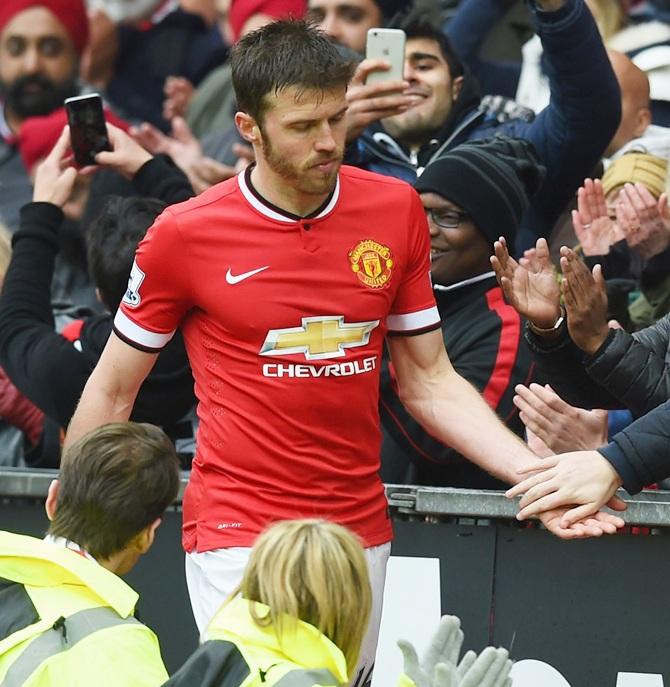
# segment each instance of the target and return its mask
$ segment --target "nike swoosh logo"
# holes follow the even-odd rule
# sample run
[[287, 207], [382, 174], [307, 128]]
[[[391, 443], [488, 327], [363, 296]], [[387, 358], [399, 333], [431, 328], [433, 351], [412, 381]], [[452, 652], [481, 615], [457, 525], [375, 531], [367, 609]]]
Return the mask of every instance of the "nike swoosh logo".
[[259, 273], [269, 268], [269, 266], [265, 266], [237, 275], [233, 275], [229, 267], [226, 276], [226, 280], [228, 284], [234, 285]]

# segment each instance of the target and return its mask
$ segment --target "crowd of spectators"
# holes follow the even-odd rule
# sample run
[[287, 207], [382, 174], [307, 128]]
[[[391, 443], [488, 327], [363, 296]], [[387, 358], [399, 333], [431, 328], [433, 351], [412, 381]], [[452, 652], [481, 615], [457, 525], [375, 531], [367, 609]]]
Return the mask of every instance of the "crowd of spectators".
[[[238, 115], [233, 54], [244, 37], [277, 20], [306, 18], [333, 40], [341, 59], [351, 61], [342, 155], [346, 165], [413, 185], [427, 216], [433, 291], [451, 364], [482, 396], [504, 424], [543, 462], [533, 463], [538, 472], [507, 493], [522, 496], [520, 518], [565, 507], [560, 527], [574, 526], [606, 505], [621, 508], [613, 493], [621, 485], [631, 494], [670, 477], [668, 360], [670, 356], [670, 179], [670, 12], [661, 0], [529, 0], [525, 10], [512, 0], [414, 0], [2, 0], [0, 16], [0, 466], [59, 467], [64, 437], [85, 385], [102, 356], [121, 302], [132, 301], [145, 275], [133, 261], [137, 245], [166, 207], [185, 201], [237, 176], [246, 189], [259, 150]], [[386, 355], [379, 365], [380, 473], [385, 482], [473, 488], [506, 488], [507, 467], [476, 464], [417, 413], [399, 387], [395, 362]], [[198, 444], [198, 401], [209, 392], [195, 384], [183, 338], [179, 332], [160, 353], [129, 414], [131, 420], [160, 426], [174, 445], [182, 468], [189, 469]], [[95, 169], [74, 169], [63, 99], [93, 92], [103, 95], [111, 150], [98, 154]], [[366, 32], [377, 26], [402, 29], [407, 37], [403, 79], [366, 82], [367, 75], [389, 66], [365, 57]], [[525, 18], [513, 45], [494, 45], [511, 9]], [[580, 535], [614, 530], [588, 521]], [[369, 279], [375, 281], [384, 267], [375, 256]], [[174, 678], [174, 684], [191, 684], [188, 671]], [[378, 210], [372, 202], [366, 212], [372, 224]]]

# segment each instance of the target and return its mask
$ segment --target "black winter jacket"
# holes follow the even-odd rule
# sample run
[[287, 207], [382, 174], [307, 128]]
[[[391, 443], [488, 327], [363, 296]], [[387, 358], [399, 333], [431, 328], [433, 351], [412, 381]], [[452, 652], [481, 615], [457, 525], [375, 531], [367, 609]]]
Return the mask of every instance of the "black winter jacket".
[[566, 328], [562, 331], [558, 339], [548, 340], [533, 333], [527, 327], [525, 335], [535, 359], [539, 374], [550, 382], [557, 393], [570, 404], [590, 408], [628, 408], [635, 417], [640, 417], [670, 399], [670, 313], [652, 325], [633, 334], [620, 329], [611, 331], [599, 349], [592, 355], [587, 355], [572, 342]]
[[[112, 314], [90, 316], [84, 319], [73, 341], [55, 331], [51, 303], [51, 282], [59, 244], [58, 233], [64, 215], [59, 207], [49, 203], [30, 203], [21, 209], [21, 226], [13, 238], [13, 253], [0, 300], [0, 363], [18, 389], [61, 428], [67, 427], [88, 378], [97, 363], [112, 330]], [[161, 425], [173, 439], [186, 438], [180, 421], [195, 406], [192, 375], [181, 336], [177, 334], [158, 358], [156, 364], [140, 389], [131, 419]], [[133, 181], [140, 195], [160, 198], [169, 203], [179, 202], [193, 195], [190, 184], [177, 168], [160, 159], [154, 159], [143, 166]], [[46, 460], [35, 457], [41, 466], [53, 466], [53, 458]]]

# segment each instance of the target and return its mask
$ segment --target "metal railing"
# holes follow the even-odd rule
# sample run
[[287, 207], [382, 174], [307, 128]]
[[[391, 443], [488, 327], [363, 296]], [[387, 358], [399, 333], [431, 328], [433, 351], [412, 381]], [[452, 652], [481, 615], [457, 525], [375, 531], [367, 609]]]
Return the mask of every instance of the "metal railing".
[[[462, 489], [388, 484], [386, 490], [391, 512], [401, 515], [434, 516], [438, 518], [460, 517], [502, 519], [513, 519], [517, 511], [515, 502], [507, 499], [502, 491]], [[646, 490], [632, 497], [624, 492], [619, 494], [626, 502], [628, 507], [624, 517], [628, 525], [659, 527], [670, 527], [670, 491]], [[40, 499], [46, 497], [49, 484], [59, 473], [55, 470], [39, 470], [20, 468], [1, 468], [0, 473], [0, 498], [23, 498]], [[181, 483], [176, 505], [181, 504], [183, 491], [188, 481], [188, 472], [182, 472]]]

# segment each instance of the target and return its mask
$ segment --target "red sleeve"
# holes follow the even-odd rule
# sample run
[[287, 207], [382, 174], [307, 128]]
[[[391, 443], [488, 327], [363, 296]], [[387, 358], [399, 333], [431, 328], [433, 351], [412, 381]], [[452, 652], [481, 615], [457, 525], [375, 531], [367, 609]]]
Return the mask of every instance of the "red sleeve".
[[114, 319], [114, 330], [117, 335], [135, 348], [152, 352], [161, 350], [169, 342], [184, 316], [191, 306], [190, 270], [188, 263], [188, 250], [173, 213], [168, 209], [160, 215], [139, 244], [129, 278], [128, 287]]
[[402, 280], [387, 320], [389, 334], [417, 334], [440, 327], [440, 318], [435, 302], [430, 276], [430, 241], [429, 230], [424, 210], [418, 195], [414, 190], [410, 189], [411, 202], [407, 226], [407, 252], [406, 267], [403, 273]]

